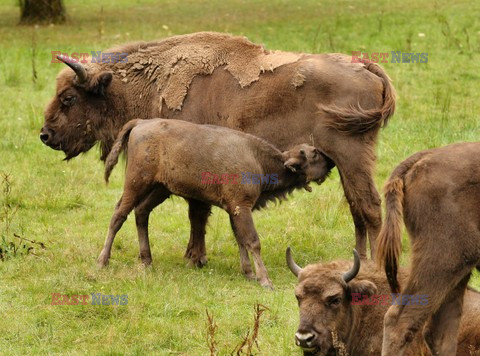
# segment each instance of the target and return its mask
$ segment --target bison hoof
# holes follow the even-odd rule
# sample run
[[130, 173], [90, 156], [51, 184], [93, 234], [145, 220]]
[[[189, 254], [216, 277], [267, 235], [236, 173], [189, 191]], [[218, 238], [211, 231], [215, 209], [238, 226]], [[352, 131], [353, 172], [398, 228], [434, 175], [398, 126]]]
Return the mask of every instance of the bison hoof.
[[108, 256], [100, 255], [97, 261], [97, 264], [99, 268], [103, 268], [107, 266], [109, 261], [109, 257]]
[[140, 254], [139, 258], [140, 258], [142, 264], [146, 267], [151, 265], [152, 264], [152, 260], [151, 256], [141, 256]]
[[208, 260], [207, 260], [206, 256], [201, 257], [197, 262], [196, 260], [196, 267], [201, 268], [206, 265], [207, 265]]
[[271, 290], [273, 291], [274, 289], [273, 283], [268, 279], [262, 282], [260, 282], [260, 285], [266, 289]]
[[189, 265], [197, 268], [201, 268], [205, 266], [206, 265], [208, 261], [206, 257], [207, 256], [203, 256], [199, 258], [188, 258], [189, 260]]
[[249, 272], [244, 272], [245, 277], [249, 280], [253, 280], [256, 281], [257, 279], [256, 275], [251, 271]]

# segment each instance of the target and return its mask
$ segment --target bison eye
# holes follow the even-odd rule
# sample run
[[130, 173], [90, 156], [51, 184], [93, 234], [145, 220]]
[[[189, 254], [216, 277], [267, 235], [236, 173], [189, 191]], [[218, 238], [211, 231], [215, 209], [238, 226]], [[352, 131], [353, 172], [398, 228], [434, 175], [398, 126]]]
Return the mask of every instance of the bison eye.
[[339, 296], [335, 297], [332, 297], [327, 300], [327, 304], [330, 306], [334, 307], [338, 306], [341, 302], [341, 297], [337, 297]]
[[72, 95], [68, 95], [64, 97], [63, 97], [60, 99], [63, 105], [68, 106], [72, 106], [75, 102], [76, 100], [76, 96]]

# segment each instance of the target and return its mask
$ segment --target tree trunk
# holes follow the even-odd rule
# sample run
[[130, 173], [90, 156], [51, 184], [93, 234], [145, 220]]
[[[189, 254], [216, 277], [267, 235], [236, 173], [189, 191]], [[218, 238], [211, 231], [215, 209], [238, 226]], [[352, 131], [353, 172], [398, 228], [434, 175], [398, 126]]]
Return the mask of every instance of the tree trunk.
[[35, 24], [56, 23], [56, 24], [65, 22], [66, 17], [65, 8], [63, 4], [63, 0], [20, 0], [21, 14], [20, 24]]

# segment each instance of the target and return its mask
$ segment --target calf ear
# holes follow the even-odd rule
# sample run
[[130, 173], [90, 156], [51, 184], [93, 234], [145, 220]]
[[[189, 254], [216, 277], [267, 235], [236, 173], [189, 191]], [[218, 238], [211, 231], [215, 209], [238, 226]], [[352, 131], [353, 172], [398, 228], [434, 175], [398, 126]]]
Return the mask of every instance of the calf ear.
[[94, 93], [95, 94], [104, 96], [106, 88], [108, 87], [111, 82], [113, 78], [113, 76], [112, 72], [106, 71], [97, 74], [91, 78], [86, 86], [85, 86], [87, 90]]
[[377, 292], [377, 287], [373, 282], [366, 280], [353, 280], [348, 283], [348, 286], [350, 294], [354, 293], [358, 294], [371, 296]]

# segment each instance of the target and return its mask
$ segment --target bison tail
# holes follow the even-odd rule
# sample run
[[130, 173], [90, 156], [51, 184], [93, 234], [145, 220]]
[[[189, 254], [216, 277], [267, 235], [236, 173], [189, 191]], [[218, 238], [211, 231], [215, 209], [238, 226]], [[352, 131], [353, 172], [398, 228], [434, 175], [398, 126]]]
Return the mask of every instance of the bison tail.
[[393, 172], [385, 186], [384, 191], [386, 207], [386, 218], [381, 230], [377, 239], [376, 261], [379, 268], [384, 267], [390, 287], [393, 293], [399, 293], [400, 287], [397, 276], [400, 255], [402, 248], [401, 237], [402, 239], [402, 230], [404, 202], [404, 198], [405, 176], [411, 167], [425, 155], [427, 151], [422, 151], [413, 155], [401, 163]]
[[108, 155], [105, 162], [105, 172], [104, 177], [106, 182], [108, 183], [110, 175], [113, 169], [118, 162], [118, 157], [126, 148], [131, 130], [139, 123], [140, 119], [134, 119], [136, 120], [131, 120], [126, 123], [118, 135], [109, 154]]
[[395, 113], [396, 94], [395, 90], [391, 82], [391, 80], [382, 67], [377, 64], [373, 63], [365, 64], [365, 68], [369, 71], [383, 79], [384, 85], [384, 89], [383, 98], [384, 100], [382, 108], [380, 108], [380, 118], [381, 126], [384, 127], [386, 126], [390, 118]]
[[383, 105], [379, 108], [366, 110], [359, 105], [346, 108], [335, 107], [320, 105], [319, 109], [328, 114], [330, 118], [327, 123], [328, 126], [341, 132], [348, 134], [362, 134], [378, 128], [386, 126], [390, 118], [394, 113], [395, 109], [396, 93], [390, 79], [384, 70], [378, 65], [374, 63], [365, 64], [365, 69], [376, 75], [382, 79], [384, 84], [383, 99]]
[[403, 220], [403, 201], [404, 195], [403, 190], [404, 186], [404, 182], [402, 178], [397, 176], [387, 182], [385, 189], [386, 213], [386, 219], [377, 239], [377, 248], [376, 252], [377, 266], [384, 267], [391, 290], [395, 293], [398, 293], [400, 288], [397, 277], [399, 259], [401, 252], [402, 220]]

